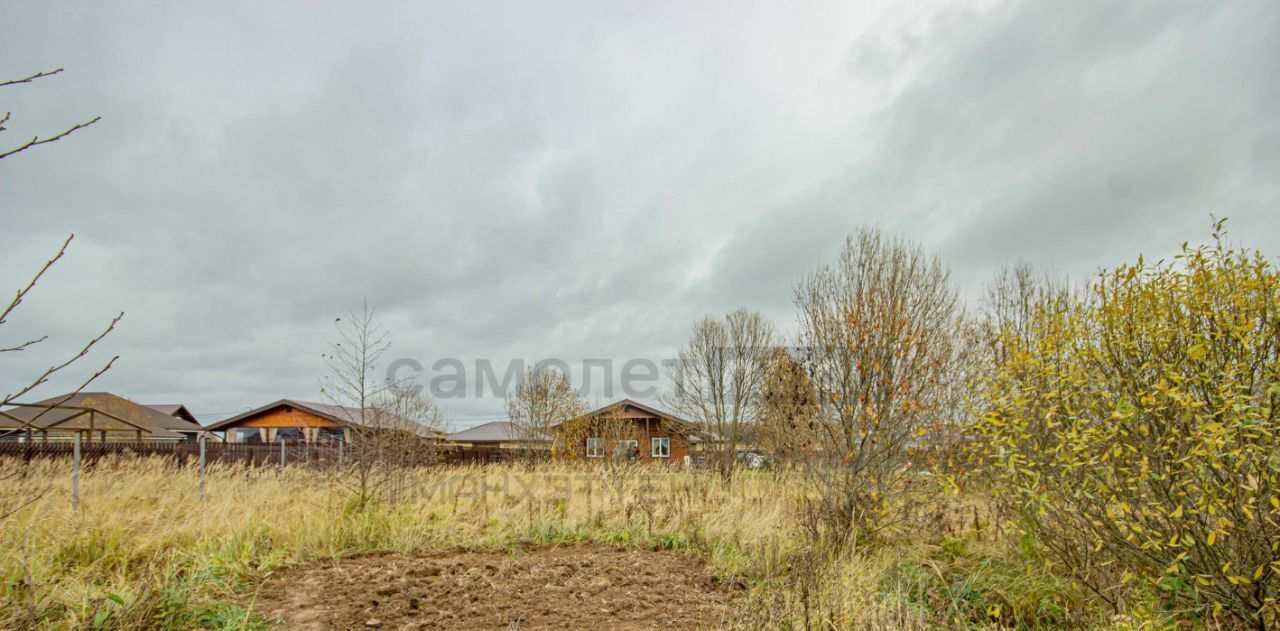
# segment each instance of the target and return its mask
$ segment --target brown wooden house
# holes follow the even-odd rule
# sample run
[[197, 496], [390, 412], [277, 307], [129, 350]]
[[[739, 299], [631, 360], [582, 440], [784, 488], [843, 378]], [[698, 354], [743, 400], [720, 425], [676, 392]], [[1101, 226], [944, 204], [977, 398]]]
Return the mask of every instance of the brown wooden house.
[[552, 427], [555, 440], [553, 450], [556, 456], [574, 459], [608, 461], [647, 462], [672, 467], [686, 467], [700, 451], [703, 438], [695, 425], [676, 416], [629, 399], [625, 399], [602, 407], [572, 421], [568, 421]]
[[[225, 432], [225, 441], [231, 443], [270, 444], [282, 441], [331, 444], [341, 441], [350, 442], [353, 429], [361, 427], [372, 414], [368, 412], [362, 414], [360, 408], [287, 399], [283, 399], [209, 425], [206, 430]], [[408, 419], [397, 417], [389, 418], [382, 412], [378, 429], [409, 432], [425, 440], [439, 441], [444, 438], [444, 433]]]

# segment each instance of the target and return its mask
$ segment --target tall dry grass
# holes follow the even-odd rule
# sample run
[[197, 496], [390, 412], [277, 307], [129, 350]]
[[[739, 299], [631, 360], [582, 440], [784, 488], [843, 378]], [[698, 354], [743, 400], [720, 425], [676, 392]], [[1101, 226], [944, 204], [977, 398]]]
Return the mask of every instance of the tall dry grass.
[[4, 463], [0, 476], [0, 503], [13, 505], [37, 495], [41, 498], [0, 523], [0, 572], [4, 573], [0, 620], [2, 628], [258, 628], [266, 624], [245, 611], [263, 577], [291, 564], [376, 551], [435, 550], [585, 542], [679, 550], [705, 558], [713, 572], [744, 587], [737, 626], [748, 629], [871, 629], [1119, 626], [1068, 585], [1017, 560], [1016, 544], [1000, 539], [989, 520], [941, 493], [936, 506], [912, 517], [896, 536], [864, 550], [831, 552], [806, 541], [798, 516], [806, 488], [798, 475], [749, 472], [726, 482], [716, 475], [696, 472], [668, 473], [645, 467], [605, 469], [555, 465], [533, 468], [511, 465], [413, 469], [372, 506], [360, 507], [329, 472], [299, 466], [284, 470], [213, 464], [206, 473], [204, 502], [199, 500], [197, 470], [161, 460], [104, 460], [86, 469], [81, 478], [79, 511], [72, 511], [70, 462], [37, 460], [15, 477], [17, 463]]
[[294, 467], [283, 470], [214, 465], [206, 472], [204, 501], [199, 501], [197, 470], [160, 460], [105, 460], [86, 469], [80, 478], [80, 510], [72, 511], [70, 462], [35, 461], [18, 476], [0, 481], [0, 496], [9, 502], [42, 494], [42, 498], [6, 519], [0, 532], [0, 569], [5, 575], [3, 620], [9, 625], [85, 626], [104, 611], [114, 612], [178, 586], [190, 591], [191, 603], [221, 600], [272, 570], [292, 563], [379, 550], [400, 551], [583, 541], [700, 550], [723, 560], [731, 571], [738, 551], [789, 540], [791, 484], [771, 477], [748, 476], [726, 485], [711, 476], [663, 473], [646, 467], [605, 471], [558, 466], [533, 469], [506, 465], [411, 469], [379, 504], [359, 511], [330, 472]]

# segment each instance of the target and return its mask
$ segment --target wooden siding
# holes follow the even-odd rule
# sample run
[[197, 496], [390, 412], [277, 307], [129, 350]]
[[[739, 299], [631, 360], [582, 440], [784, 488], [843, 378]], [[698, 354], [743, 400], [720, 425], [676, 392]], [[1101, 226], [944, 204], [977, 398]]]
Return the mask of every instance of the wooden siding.
[[[589, 430], [575, 432], [575, 444], [565, 446], [568, 455], [575, 459], [602, 460], [612, 459], [619, 440], [635, 440], [637, 444], [636, 462], [649, 462], [676, 467], [685, 466], [685, 457], [691, 454], [689, 437], [684, 430], [661, 418], [650, 415], [640, 415], [629, 409], [613, 417], [630, 423], [632, 430], [619, 436], [616, 432], [603, 431], [594, 437], [604, 438], [604, 456], [600, 458], [586, 458], [586, 437], [593, 437], [593, 431]], [[669, 457], [653, 456], [652, 438], [669, 438], [670, 452]]]
[[299, 409], [285, 406], [271, 409], [248, 418], [243, 419], [224, 429], [241, 428], [283, 428], [306, 427], [339, 427], [340, 424]]

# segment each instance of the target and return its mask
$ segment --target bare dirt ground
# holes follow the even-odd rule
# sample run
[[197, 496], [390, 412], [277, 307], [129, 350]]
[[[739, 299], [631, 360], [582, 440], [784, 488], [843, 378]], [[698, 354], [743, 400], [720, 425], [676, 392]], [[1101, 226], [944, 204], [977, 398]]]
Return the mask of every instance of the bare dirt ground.
[[729, 602], [739, 588], [719, 583], [697, 560], [679, 553], [583, 546], [520, 549], [512, 552], [459, 552], [437, 555], [378, 554], [320, 563], [280, 572], [263, 583], [251, 607], [260, 615], [281, 620], [280, 629], [590, 629], [594, 631], [656, 629], [721, 629], [732, 612]]

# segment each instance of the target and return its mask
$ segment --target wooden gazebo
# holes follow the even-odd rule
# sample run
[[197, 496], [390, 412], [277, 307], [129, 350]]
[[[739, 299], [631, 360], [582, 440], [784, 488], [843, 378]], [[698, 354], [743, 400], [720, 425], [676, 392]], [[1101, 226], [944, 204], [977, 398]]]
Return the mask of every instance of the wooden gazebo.
[[32, 403], [11, 402], [0, 410], [0, 439], [24, 438], [29, 442], [47, 442], [51, 439], [65, 439], [70, 435], [80, 434], [86, 441], [92, 441], [95, 437], [104, 442], [110, 437], [116, 440], [182, 440], [183, 435], [166, 427], [161, 421], [169, 422], [170, 418], [154, 410], [109, 393], [75, 393]]

